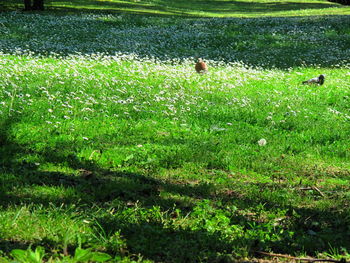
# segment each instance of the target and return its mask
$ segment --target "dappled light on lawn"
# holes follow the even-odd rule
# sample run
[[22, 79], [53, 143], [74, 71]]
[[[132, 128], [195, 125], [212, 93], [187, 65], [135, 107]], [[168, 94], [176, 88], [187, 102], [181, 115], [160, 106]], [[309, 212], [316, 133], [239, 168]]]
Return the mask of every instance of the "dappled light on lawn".
[[[105, 13], [73, 12], [69, 15], [50, 10], [42, 13], [0, 12], [0, 262], [25, 261], [27, 257], [37, 258], [36, 262], [239, 262], [276, 253], [295, 257], [349, 259], [350, 191], [350, 112], [349, 15], [258, 18], [184, 18]], [[124, 1], [124, 5], [138, 5], [151, 12], [160, 6], [168, 6], [163, 12], [199, 13], [222, 14], [248, 2], [221, 1], [217, 10], [210, 1], [196, 1], [190, 12], [185, 10], [187, 4], [177, 1]], [[335, 4], [315, 1], [284, 4], [260, 1], [252, 5], [252, 16], [269, 7], [274, 15], [285, 10], [290, 15], [302, 5], [310, 10]], [[72, 7], [118, 9], [121, 2], [77, 1]], [[48, 8], [57, 8], [64, 2], [50, 2]]]

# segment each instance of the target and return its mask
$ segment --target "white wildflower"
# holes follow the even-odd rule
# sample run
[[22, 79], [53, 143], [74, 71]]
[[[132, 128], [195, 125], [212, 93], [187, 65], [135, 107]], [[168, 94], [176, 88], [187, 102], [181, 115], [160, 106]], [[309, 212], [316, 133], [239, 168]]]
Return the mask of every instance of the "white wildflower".
[[267, 143], [266, 139], [263, 138], [258, 141], [259, 146], [265, 146]]

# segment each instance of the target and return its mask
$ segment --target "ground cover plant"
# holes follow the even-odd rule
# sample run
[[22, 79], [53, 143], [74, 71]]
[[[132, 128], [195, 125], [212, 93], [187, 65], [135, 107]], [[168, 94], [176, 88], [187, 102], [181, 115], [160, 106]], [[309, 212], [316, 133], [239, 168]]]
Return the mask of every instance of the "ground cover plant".
[[[88, 13], [66, 15], [46, 13], [42, 14], [8, 12], [0, 14], [0, 181], [0, 245], [2, 261], [27, 261], [82, 262], [86, 261], [151, 262], [229, 262], [257, 256], [256, 251], [267, 251], [292, 255], [340, 259], [350, 259], [349, 160], [350, 151], [349, 132], [350, 121], [349, 16], [326, 16], [282, 18], [225, 18], [187, 19]], [[209, 74], [196, 74], [194, 68], [195, 57], [203, 57], [209, 65]], [[302, 81], [321, 74], [327, 75], [323, 86], [301, 85]]]

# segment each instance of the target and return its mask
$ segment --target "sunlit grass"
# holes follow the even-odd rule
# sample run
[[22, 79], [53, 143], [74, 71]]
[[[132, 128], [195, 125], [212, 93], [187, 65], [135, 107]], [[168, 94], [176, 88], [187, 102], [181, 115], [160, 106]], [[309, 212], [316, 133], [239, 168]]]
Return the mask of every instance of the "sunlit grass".
[[[102, 14], [53, 15], [22, 14], [10, 12], [0, 14], [0, 157], [0, 248], [3, 252], [1, 260], [8, 261], [12, 249], [43, 246], [47, 254], [45, 259], [72, 256], [77, 247], [108, 253], [118, 262], [230, 262], [255, 257], [255, 251], [270, 251], [300, 256], [349, 258], [349, 206], [350, 144], [348, 140], [350, 87], [348, 16], [327, 16], [288, 18], [220, 19], [184, 19]], [[194, 69], [195, 56], [204, 57], [210, 70], [207, 74], [197, 74]], [[302, 81], [325, 73], [325, 85], [303, 85]]]
[[[265, 16], [269, 17], [300, 16], [329, 15], [341, 15], [350, 14], [350, 8], [339, 4], [326, 1], [315, 0], [291, 1], [253, 1], [249, 0], [237, 1], [209, 1], [205, 0], [189, 1], [162, 1], [158, 0], [140, 1], [120, 1], [116, 0], [104, 1], [97, 0], [81, 1], [70, 1], [52, 0], [45, 2], [48, 10], [58, 12], [62, 11], [64, 12], [99, 11], [136, 14], [145, 15], [151, 15], [191, 17], [260, 17]], [[18, 0], [9, 2], [2, 0], [4, 6], [8, 8], [21, 8], [22, 2]]]
[[[192, 62], [176, 65], [132, 59], [75, 57], [63, 59], [42, 59], [2, 55], [3, 72], [2, 117], [8, 124], [2, 126], [6, 142], [1, 154], [7, 158], [2, 162], [3, 171], [18, 176], [13, 180], [3, 176], [3, 205], [26, 204], [44, 205], [32, 211], [31, 220], [17, 220], [17, 225], [2, 224], [4, 239], [11, 238], [26, 243], [49, 245], [62, 252], [65, 232], [57, 225], [59, 220], [50, 214], [58, 206], [65, 207], [59, 212], [66, 218], [66, 210], [72, 203], [77, 206], [79, 216], [86, 219], [71, 222], [69, 246], [76, 247], [78, 238], [86, 246], [118, 255], [123, 255], [113, 242], [117, 242], [131, 253], [139, 252], [147, 259], [170, 259], [167, 255], [151, 250], [138, 241], [140, 235], [148, 240], [155, 234], [158, 246], [169, 252], [175, 263], [190, 259], [207, 245], [202, 244], [185, 251], [184, 258], [175, 256], [168, 240], [169, 231], [175, 231], [177, 237], [204, 242], [208, 237], [215, 251], [230, 251], [236, 258], [252, 253], [251, 240], [260, 240], [263, 250], [273, 246], [280, 252], [299, 254], [327, 251], [322, 241], [335, 242], [327, 232], [336, 227], [345, 230], [347, 223], [342, 214], [349, 201], [349, 143], [347, 139], [349, 120], [347, 105], [349, 76], [347, 68], [321, 70], [328, 77], [324, 86], [301, 86], [301, 81], [319, 73], [318, 68], [299, 68], [291, 71], [250, 69], [238, 64], [230, 66], [211, 65], [209, 74], [203, 75], [195, 74]], [[304, 225], [298, 218], [308, 216], [310, 209], [321, 218]], [[102, 221], [104, 237], [94, 236]], [[320, 238], [307, 235], [310, 229], [320, 231]], [[120, 231], [124, 239], [113, 239], [114, 231]], [[150, 221], [163, 226], [147, 230]], [[182, 248], [186, 245], [176, 239], [171, 244]], [[317, 186], [326, 197], [322, 198], [311, 186]], [[327, 224], [325, 231], [311, 224]], [[285, 247], [293, 239], [298, 239], [292, 248]], [[259, 146], [258, 140], [266, 139], [266, 145]], [[133, 233], [134, 224], [138, 225], [140, 232]], [[219, 238], [223, 243], [218, 248], [214, 245]], [[199, 256], [219, 257], [216, 253]], [[286, 224], [276, 224], [281, 217]], [[93, 209], [85, 208], [87, 204], [93, 204]], [[128, 224], [124, 219], [124, 212], [128, 215]], [[233, 250], [229, 250], [230, 244], [236, 244]], [[45, 237], [51, 241], [38, 242]], [[8, 218], [6, 208], [2, 216]], [[241, 217], [252, 223], [239, 221]], [[340, 244], [347, 244], [344, 238]]]

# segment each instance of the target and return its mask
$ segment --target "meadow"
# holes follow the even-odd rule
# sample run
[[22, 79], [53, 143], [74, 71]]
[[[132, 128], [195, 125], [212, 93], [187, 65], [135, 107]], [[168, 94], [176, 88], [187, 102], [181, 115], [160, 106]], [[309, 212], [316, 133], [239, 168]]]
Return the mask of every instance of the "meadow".
[[[150, 16], [131, 14], [122, 10], [71, 10], [67, 15], [51, 2], [48, 11], [40, 13], [9, 11], [0, 14], [0, 262], [161, 262], [235, 262], [262, 257], [261, 251], [300, 257], [342, 259], [350, 260], [350, 140], [350, 23], [349, 8], [322, 1], [313, 1], [315, 7], [295, 15], [295, 9], [288, 8], [277, 16], [259, 0], [263, 10], [251, 12], [251, 18], [238, 18], [247, 10], [230, 11], [224, 19], [214, 8], [194, 12], [193, 18], [187, 14], [164, 16], [157, 11]], [[204, 58], [209, 68], [208, 74], [198, 74], [193, 70], [196, 57]], [[302, 81], [325, 73], [325, 85], [302, 85]], [[102, 6], [118, 5], [107, 1]]]

